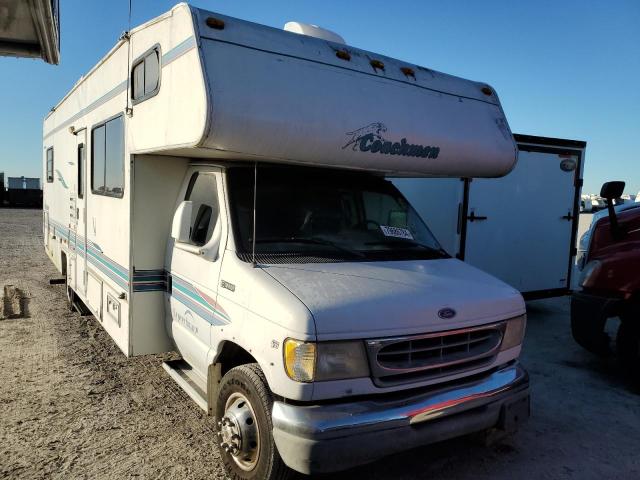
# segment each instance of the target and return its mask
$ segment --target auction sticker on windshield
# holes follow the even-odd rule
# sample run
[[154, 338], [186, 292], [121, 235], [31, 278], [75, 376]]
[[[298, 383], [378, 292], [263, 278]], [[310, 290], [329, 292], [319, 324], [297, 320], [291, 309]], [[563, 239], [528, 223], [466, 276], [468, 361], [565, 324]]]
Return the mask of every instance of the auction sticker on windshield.
[[386, 237], [393, 237], [406, 239], [413, 240], [413, 237], [411, 233], [408, 229], [397, 227], [388, 226], [380, 225], [380, 228]]

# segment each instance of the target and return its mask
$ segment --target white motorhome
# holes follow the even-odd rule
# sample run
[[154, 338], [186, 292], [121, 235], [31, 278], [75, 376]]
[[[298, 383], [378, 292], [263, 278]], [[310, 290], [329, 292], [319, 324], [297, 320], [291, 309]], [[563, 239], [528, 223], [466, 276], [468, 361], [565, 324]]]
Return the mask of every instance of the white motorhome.
[[176, 350], [183, 358], [164, 367], [197, 404], [217, 419], [217, 443], [227, 469], [233, 478], [285, 478], [291, 468], [304, 473], [329, 472], [372, 461], [385, 455], [459, 435], [490, 429], [512, 431], [529, 413], [528, 375], [518, 362], [526, 321], [524, 301], [517, 290], [445, 253], [416, 211], [385, 176], [500, 177], [515, 167], [516, 146], [495, 91], [485, 84], [465, 80], [342, 44], [336, 36], [313, 37], [267, 27], [179, 4], [167, 13], [129, 32], [53, 109], [44, 121], [44, 241], [47, 254], [66, 278], [70, 300], [89, 309], [126, 356]]

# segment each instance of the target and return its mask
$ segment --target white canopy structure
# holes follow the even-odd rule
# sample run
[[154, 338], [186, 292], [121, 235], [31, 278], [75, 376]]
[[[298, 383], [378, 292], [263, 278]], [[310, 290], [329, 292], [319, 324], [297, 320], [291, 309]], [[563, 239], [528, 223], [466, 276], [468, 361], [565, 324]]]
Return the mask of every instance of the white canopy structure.
[[46, 62], [52, 64], [58, 64], [60, 56], [59, 0], [2, 0], [0, 4], [0, 55], [5, 56], [41, 58]]

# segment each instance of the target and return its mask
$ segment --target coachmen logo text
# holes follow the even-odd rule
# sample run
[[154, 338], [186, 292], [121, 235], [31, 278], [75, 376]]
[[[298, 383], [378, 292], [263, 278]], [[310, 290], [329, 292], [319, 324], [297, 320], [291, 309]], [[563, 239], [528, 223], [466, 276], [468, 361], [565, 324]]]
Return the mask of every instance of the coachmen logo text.
[[419, 145], [407, 143], [406, 137], [397, 142], [389, 141], [381, 135], [388, 130], [386, 126], [379, 122], [374, 122], [364, 127], [345, 134], [350, 137], [349, 141], [341, 148], [344, 149], [350, 147], [355, 151], [406, 156], [415, 157], [430, 158], [434, 159], [438, 157], [440, 151], [440, 147]]

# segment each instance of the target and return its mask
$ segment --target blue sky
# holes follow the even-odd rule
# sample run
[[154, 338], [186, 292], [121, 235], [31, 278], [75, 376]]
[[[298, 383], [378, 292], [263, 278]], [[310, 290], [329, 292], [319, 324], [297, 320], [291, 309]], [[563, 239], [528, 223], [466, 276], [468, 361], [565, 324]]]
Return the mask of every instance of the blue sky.
[[[584, 140], [588, 141], [584, 192], [597, 192], [602, 181], [617, 179], [627, 181], [627, 193], [637, 193], [640, 188], [640, 4], [638, 0], [586, 1], [510, 1], [486, 0], [446, 1], [370, 0], [364, 1], [312, 0], [211, 0], [190, 2], [195, 5], [225, 14], [277, 27], [291, 20], [317, 24], [340, 33], [349, 44], [451, 74], [489, 83], [498, 91], [513, 132]], [[128, 0], [61, 0], [62, 58], [60, 66], [50, 66], [39, 60], [0, 58], [0, 170], [11, 176], [41, 176], [42, 119], [46, 113], [115, 43], [121, 32], [127, 29]], [[164, 0], [133, 0], [132, 25], [137, 25], [169, 9], [175, 2]]]

